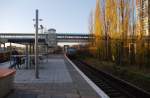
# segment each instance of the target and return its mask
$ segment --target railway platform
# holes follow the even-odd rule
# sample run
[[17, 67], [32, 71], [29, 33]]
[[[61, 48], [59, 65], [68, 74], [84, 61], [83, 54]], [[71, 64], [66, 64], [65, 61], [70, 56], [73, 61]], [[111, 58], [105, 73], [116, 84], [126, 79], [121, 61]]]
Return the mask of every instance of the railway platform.
[[14, 83], [14, 91], [9, 94], [6, 98], [109, 98], [108, 96], [103, 93], [104, 92], [99, 90], [101, 89], [96, 88], [96, 87], [81, 71], [76, 67], [74, 65], [68, 58], [63, 55], [51, 55], [46, 61], [39, 64], [39, 79], [36, 79], [34, 69], [25, 69], [17, 70], [16, 73]]

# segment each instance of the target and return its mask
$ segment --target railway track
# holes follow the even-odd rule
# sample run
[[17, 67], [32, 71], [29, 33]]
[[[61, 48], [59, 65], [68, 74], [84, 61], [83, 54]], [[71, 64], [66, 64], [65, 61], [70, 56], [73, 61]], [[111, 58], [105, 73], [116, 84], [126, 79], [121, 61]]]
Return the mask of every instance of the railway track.
[[72, 59], [72, 60], [81, 71], [85, 74], [101, 89], [111, 98], [150, 98], [150, 94], [141, 89], [134, 86], [126, 82], [111, 75], [102, 71], [98, 70], [94, 68], [82, 61], [74, 59]]

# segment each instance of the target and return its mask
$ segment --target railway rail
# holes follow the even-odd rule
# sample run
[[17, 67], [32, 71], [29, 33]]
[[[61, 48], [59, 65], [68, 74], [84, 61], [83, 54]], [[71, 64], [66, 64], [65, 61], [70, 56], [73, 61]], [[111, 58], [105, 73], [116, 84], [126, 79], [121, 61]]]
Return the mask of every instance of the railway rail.
[[70, 57], [69, 57], [83, 73], [87, 75], [91, 80], [111, 98], [150, 98], [150, 94], [147, 92], [129, 83], [118, 78], [107, 73], [96, 69], [92, 67], [86, 63], [80, 60], [74, 59], [73, 59]]

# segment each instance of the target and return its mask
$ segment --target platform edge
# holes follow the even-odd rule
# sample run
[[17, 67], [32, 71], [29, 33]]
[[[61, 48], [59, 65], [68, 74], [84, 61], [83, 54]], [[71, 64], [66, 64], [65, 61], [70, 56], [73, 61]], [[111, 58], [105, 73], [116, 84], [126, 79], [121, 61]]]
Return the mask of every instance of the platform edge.
[[111, 98], [103, 91], [93, 82], [81, 71], [77, 66], [76, 68], [76, 66], [65, 54], [65, 57], [67, 60], [76, 70], [86, 81], [95, 91], [101, 98]]

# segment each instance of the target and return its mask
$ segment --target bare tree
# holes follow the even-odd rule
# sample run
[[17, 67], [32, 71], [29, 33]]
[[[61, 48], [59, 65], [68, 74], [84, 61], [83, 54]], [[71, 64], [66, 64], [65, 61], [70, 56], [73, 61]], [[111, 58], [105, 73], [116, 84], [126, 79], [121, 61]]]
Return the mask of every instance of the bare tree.
[[129, 50], [130, 49], [129, 53], [130, 57], [129, 61], [130, 59], [130, 64], [134, 64], [135, 62], [135, 54], [136, 50], [135, 37], [136, 24], [136, 20], [135, 13], [136, 15], [135, 8], [136, 10], [135, 0], [133, 0], [131, 3], [130, 8], [129, 12], [130, 10], [130, 17], [129, 17], [131, 22], [130, 23], [131, 29], [130, 33], [131, 32], [129, 35], [131, 36], [131, 42]]
[[94, 23], [93, 22], [94, 18], [93, 11], [91, 11], [89, 19], [89, 33], [91, 36], [89, 40], [90, 44], [91, 47], [95, 46], [94, 39]]

